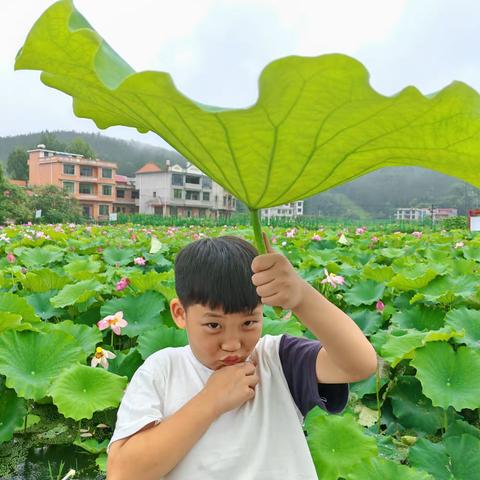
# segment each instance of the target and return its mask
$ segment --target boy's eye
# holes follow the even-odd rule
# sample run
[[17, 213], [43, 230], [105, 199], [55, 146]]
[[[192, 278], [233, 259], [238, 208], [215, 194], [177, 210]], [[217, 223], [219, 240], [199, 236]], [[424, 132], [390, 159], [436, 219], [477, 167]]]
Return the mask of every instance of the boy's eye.
[[215, 329], [215, 327], [209, 327], [212, 325], [217, 326], [220, 324], [213, 322], [206, 324], [205, 325], [212, 329]]

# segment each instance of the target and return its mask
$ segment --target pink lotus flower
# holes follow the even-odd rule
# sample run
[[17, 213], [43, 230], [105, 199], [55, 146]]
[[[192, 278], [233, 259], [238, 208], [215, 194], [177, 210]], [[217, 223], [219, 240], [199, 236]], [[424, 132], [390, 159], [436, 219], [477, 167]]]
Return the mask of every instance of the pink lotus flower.
[[286, 232], [286, 237], [289, 238], [293, 238], [297, 232], [297, 230], [295, 227], [291, 229]]
[[116, 288], [117, 291], [121, 291], [125, 289], [130, 283], [129, 279], [125, 277], [124, 278], [120, 278], [122, 279], [117, 283], [115, 288]]
[[372, 236], [371, 239], [372, 243], [376, 243], [380, 240], [375, 236]]
[[321, 281], [321, 284], [324, 284], [328, 282], [334, 289], [337, 285], [341, 285], [344, 284], [344, 278], [343, 276], [339, 276], [333, 273], [329, 273], [326, 268], [324, 271], [326, 278]]
[[423, 236], [422, 232], [418, 231], [414, 231], [413, 233], [412, 231], [412, 236], [416, 237], [417, 238], [422, 238], [422, 234]]
[[6, 258], [7, 262], [11, 264], [15, 262], [16, 258], [12, 253], [8, 253], [6, 256]]
[[94, 355], [91, 361], [91, 367], [96, 367], [99, 363], [103, 368], [107, 369], [108, 367], [108, 359], [112, 359], [117, 357], [116, 356], [115, 354], [107, 350], [102, 349], [101, 347], [97, 347]]
[[357, 227], [355, 232], [357, 235], [361, 235], [365, 233], [367, 229], [366, 227], [359, 227], [358, 229]]
[[276, 244], [277, 242], [277, 240], [275, 236], [272, 236], [271, 241], [272, 244]]
[[454, 247], [456, 249], [465, 247], [464, 246], [464, 242], [460, 241], [461, 242], [457, 242]]
[[134, 259], [134, 264], [139, 265], [144, 265], [146, 264], [146, 260], [142, 257], [138, 257]]
[[96, 324], [100, 330], [108, 329], [106, 328], [110, 327], [116, 335], [121, 335], [121, 328], [127, 327], [128, 323], [123, 317], [123, 311], [117, 311], [114, 315], [110, 315], [105, 317]]
[[384, 303], [380, 300], [378, 300], [376, 304], [376, 310], [380, 312], [384, 312], [383, 311], [385, 307]]
[[319, 241], [321, 240], [321, 236], [317, 234], [315, 234], [314, 236], [313, 234], [312, 240], [315, 241]]

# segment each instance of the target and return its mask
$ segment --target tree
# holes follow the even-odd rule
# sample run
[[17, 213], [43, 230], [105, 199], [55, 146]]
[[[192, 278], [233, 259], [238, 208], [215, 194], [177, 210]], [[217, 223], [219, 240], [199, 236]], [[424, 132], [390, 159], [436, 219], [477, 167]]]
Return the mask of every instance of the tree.
[[17, 222], [25, 222], [32, 219], [33, 215], [29, 202], [28, 196], [23, 188], [9, 183], [4, 176], [2, 167], [0, 164], [0, 223], [5, 223], [8, 219]]
[[42, 214], [41, 218], [43, 222], [50, 223], [55, 223], [78, 222], [82, 220], [82, 210], [78, 201], [70, 196], [66, 192], [54, 185], [44, 185], [32, 187], [33, 194], [31, 198], [31, 205], [36, 210], [41, 210]]
[[24, 147], [17, 147], [12, 151], [11, 151], [8, 157], [7, 164], [7, 170], [11, 178], [19, 180], [28, 180], [29, 173], [28, 172], [28, 154]]
[[61, 151], [65, 152], [67, 149], [67, 145], [59, 140], [58, 139], [55, 134], [50, 132], [46, 131], [42, 133], [40, 139], [39, 144], [43, 144], [47, 150], [57, 151]]
[[86, 141], [79, 137], [77, 137], [67, 146], [67, 150], [69, 153], [82, 154], [85, 158], [96, 159], [96, 154], [91, 147]]

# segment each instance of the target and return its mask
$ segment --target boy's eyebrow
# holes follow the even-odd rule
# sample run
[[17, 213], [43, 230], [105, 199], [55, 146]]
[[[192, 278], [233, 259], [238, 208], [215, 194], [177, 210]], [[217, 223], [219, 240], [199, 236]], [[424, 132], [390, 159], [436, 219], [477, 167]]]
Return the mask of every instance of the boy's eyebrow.
[[[225, 316], [223, 315], [213, 311], [207, 311], [201, 316], [204, 317], [208, 316], [211, 317], [222, 318]], [[248, 314], [248, 313], [244, 315], [247, 317], [251, 317], [255, 316], [255, 313]]]

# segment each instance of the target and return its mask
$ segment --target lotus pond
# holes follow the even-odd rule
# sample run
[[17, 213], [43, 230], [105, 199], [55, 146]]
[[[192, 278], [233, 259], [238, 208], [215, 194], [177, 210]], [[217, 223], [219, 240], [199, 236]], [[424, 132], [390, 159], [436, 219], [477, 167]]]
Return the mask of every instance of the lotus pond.
[[[173, 266], [175, 255], [182, 246], [204, 236], [239, 235], [253, 242], [253, 231], [246, 227], [202, 227], [83, 226], [72, 225], [12, 226], [0, 228], [0, 479], [61, 478], [72, 468], [77, 479], [105, 479], [106, 447], [115, 427], [116, 411], [130, 377], [150, 354], [164, 347], [186, 345], [186, 334], [176, 327], [169, 313], [168, 302], [175, 296]], [[348, 479], [467, 480], [479, 478], [480, 466], [480, 238], [463, 230], [403, 233], [374, 232], [363, 228], [306, 230], [294, 228], [266, 228], [276, 249], [286, 254], [301, 276], [354, 319], [381, 357], [377, 374], [363, 381], [350, 384], [350, 400], [342, 415], [328, 415], [316, 407], [306, 417], [305, 428], [311, 453], [322, 480]], [[294, 316], [284, 311], [281, 319], [271, 307], [264, 306], [264, 333], [313, 337]]]

